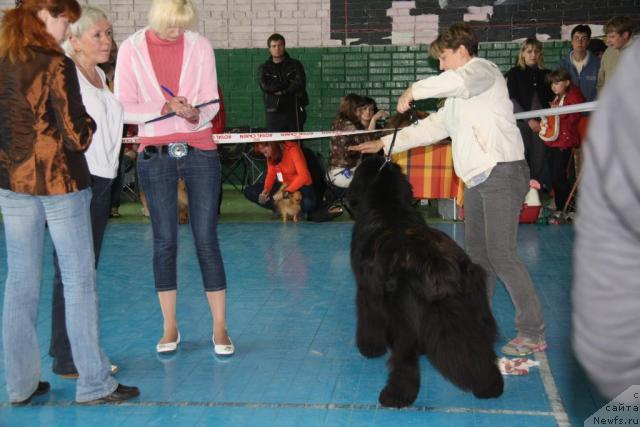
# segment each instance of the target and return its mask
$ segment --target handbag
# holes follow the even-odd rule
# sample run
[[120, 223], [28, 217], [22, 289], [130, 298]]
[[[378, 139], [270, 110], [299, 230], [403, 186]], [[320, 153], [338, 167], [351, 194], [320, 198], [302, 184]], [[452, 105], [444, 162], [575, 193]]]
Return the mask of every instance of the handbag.
[[[551, 116], [545, 116], [541, 117], [541, 121], [540, 125], [541, 129], [539, 133], [539, 137], [544, 141], [551, 142], [556, 141], [559, 135], [560, 125], [560, 115], [553, 115]], [[563, 105], [564, 97], [563, 95], [558, 103], [551, 103], [551, 107], [558, 107]]]

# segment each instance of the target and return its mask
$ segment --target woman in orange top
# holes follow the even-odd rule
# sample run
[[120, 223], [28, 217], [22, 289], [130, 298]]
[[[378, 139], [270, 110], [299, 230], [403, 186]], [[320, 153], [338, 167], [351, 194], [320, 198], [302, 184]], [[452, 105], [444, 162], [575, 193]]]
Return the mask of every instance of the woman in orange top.
[[267, 160], [267, 171], [265, 182], [245, 187], [244, 194], [247, 199], [269, 209], [274, 210], [274, 205], [282, 196], [282, 192], [277, 191], [284, 185], [284, 191], [292, 193], [299, 190], [302, 194], [301, 210], [307, 214], [316, 208], [316, 198], [312, 186], [312, 181], [302, 149], [297, 142], [288, 141], [286, 142], [256, 142], [255, 150], [263, 154]]

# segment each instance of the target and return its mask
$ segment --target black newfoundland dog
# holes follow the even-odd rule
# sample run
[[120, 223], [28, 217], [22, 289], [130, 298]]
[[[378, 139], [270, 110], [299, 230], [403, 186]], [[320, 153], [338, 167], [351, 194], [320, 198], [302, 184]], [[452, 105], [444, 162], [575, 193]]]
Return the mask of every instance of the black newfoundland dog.
[[415, 401], [420, 385], [419, 356], [424, 353], [441, 374], [461, 389], [471, 391], [478, 398], [495, 398], [503, 393], [503, 379], [496, 363], [497, 358], [493, 348], [497, 335], [497, 327], [487, 299], [484, 270], [472, 262], [460, 246], [446, 234], [427, 226], [422, 216], [412, 205], [412, 187], [397, 164], [386, 163], [381, 156], [366, 158], [357, 169], [348, 191], [347, 200], [354, 212], [355, 222], [352, 235], [351, 262], [357, 285], [357, 347], [364, 357], [382, 357], [391, 348], [388, 382], [378, 397], [383, 406], [406, 407]]

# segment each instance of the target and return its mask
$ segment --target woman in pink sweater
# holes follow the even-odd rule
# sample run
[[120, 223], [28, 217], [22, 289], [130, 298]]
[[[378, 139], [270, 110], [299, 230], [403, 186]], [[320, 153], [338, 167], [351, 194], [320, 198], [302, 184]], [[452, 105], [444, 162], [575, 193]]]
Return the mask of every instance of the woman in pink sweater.
[[[227, 331], [225, 308], [226, 279], [217, 236], [218, 205], [221, 177], [220, 161], [216, 145], [211, 139], [212, 131], [211, 121], [218, 112], [218, 103], [195, 107], [219, 98], [213, 49], [207, 39], [187, 29], [196, 22], [196, 13], [192, 1], [153, 0], [149, 15], [150, 26], [137, 32], [124, 41], [119, 51], [115, 79], [115, 94], [124, 107], [126, 123], [137, 125], [140, 142], [137, 162], [139, 178], [147, 200], [152, 224], [154, 244], [153, 263], [155, 282], [163, 317], [163, 335], [156, 347], [158, 353], [175, 351], [181, 339], [176, 318], [177, 276], [176, 268], [177, 246], [177, 180], [183, 177], [188, 191], [190, 221], [204, 286], [213, 319], [213, 346], [217, 355], [232, 355], [235, 350]], [[171, 117], [149, 123], [149, 121], [167, 113], [175, 113]]]

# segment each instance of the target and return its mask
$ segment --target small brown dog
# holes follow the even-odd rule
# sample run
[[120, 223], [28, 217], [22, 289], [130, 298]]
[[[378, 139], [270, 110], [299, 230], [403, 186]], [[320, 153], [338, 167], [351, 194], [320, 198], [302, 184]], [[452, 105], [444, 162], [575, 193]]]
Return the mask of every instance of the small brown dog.
[[[178, 216], [179, 220], [179, 224], [188, 224], [189, 222], [188, 199], [186, 187], [184, 180], [180, 178], [177, 185], [178, 197], [178, 204], [179, 212]], [[149, 216], [149, 213], [146, 198], [143, 190], [141, 187], [139, 194], [144, 216]]]
[[290, 216], [294, 222], [298, 222], [300, 217], [302, 196], [301, 192], [297, 191], [290, 193], [281, 189], [275, 194], [281, 193], [282, 197], [275, 204], [277, 210], [280, 214], [283, 222], [287, 222]]
[[178, 197], [179, 219], [179, 224], [188, 224], [189, 220], [188, 199], [186, 185], [184, 179], [180, 178], [178, 181]]

